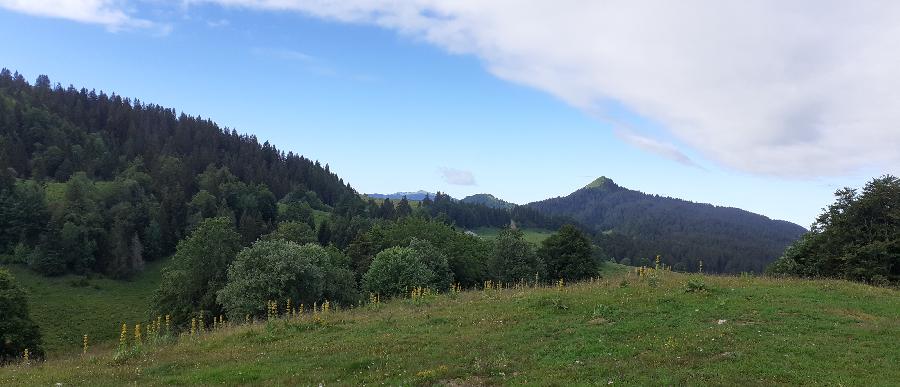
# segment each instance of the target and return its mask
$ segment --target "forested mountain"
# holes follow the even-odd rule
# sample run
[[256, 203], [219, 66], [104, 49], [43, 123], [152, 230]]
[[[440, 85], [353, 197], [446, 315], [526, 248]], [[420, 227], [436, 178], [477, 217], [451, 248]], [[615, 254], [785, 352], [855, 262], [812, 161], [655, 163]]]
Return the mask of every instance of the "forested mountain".
[[0, 263], [22, 263], [45, 275], [97, 272], [122, 279], [142, 269], [144, 262], [173, 254], [179, 241], [183, 241], [205, 218], [227, 217], [240, 237], [240, 245], [247, 246], [261, 238], [311, 241], [344, 249], [379, 221], [393, 221], [415, 215], [435, 219], [459, 228], [503, 227], [512, 223], [555, 229], [566, 222], [527, 208], [500, 209], [461, 202], [439, 192], [433, 195], [423, 191], [420, 205], [413, 208], [408, 199], [368, 201], [322, 164], [258, 141], [256, 137], [218, 126], [210, 120], [178, 113], [173, 109], [92, 90], [54, 85], [42, 74], [32, 86], [20, 75], [3, 69], [0, 76]]
[[491, 208], [511, 209], [517, 205], [498, 198], [491, 194], [486, 194], [482, 193], [468, 196], [460, 200], [464, 203], [475, 204], [479, 204]]
[[735, 208], [722, 207], [648, 194], [620, 187], [608, 178], [602, 177], [567, 196], [531, 203], [526, 206], [548, 215], [570, 217], [593, 229], [598, 244], [613, 258], [637, 265], [643, 263], [648, 264], [657, 255], [661, 255], [663, 262], [678, 269], [696, 271], [702, 259], [704, 272], [737, 272], [750, 271], [759, 272], [781, 255], [785, 248], [806, 232], [805, 228], [789, 222], [776, 220]]
[[355, 191], [325, 166], [290, 152], [284, 153], [272, 145], [219, 126], [207, 119], [179, 114], [175, 110], [103, 92], [51, 84], [48, 76], [39, 76], [32, 87], [20, 74], [4, 69], [0, 72], [0, 249], [0, 254], [28, 264], [44, 274], [97, 271], [120, 277], [140, 269], [143, 261], [170, 254], [188, 229], [205, 217], [224, 216], [232, 218], [246, 241], [251, 241], [273, 228], [280, 208], [304, 205], [298, 212], [306, 219], [313, 208], [326, 209], [348, 201], [361, 201]]
[[471, 229], [481, 227], [508, 227], [512, 222], [523, 227], [533, 227], [549, 229], [556, 229], [567, 223], [575, 223], [572, 218], [564, 216], [553, 216], [545, 214], [525, 206], [495, 207], [487, 206], [483, 203], [474, 203], [457, 200], [444, 193], [439, 192], [432, 198], [427, 196], [422, 202], [424, 210], [432, 217], [443, 219], [448, 222], [464, 228]]

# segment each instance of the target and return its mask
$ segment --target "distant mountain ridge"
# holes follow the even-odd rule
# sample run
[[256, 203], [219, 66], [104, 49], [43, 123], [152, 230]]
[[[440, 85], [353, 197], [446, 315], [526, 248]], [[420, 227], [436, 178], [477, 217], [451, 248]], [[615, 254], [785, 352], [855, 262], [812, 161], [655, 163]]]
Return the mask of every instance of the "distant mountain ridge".
[[483, 205], [490, 208], [499, 209], [510, 209], [516, 206], [516, 204], [508, 202], [498, 198], [491, 194], [482, 193], [468, 196], [462, 199], [461, 202], [466, 203]]
[[600, 177], [584, 187], [564, 197], [553, 198], [527, 204], [527, 206], [547, 215], [569, 217], [593, 229], [601, 246], [613, 257], [620, 260], [625, 259], [636, 265], [651, 262], [656, 255], [661, 255], [664, 262], [684, 270], [698, 271], [701, 259], [706, 272], [758, 272], [781, 255], [785, 248], [806, 232], [805, 228], [787, 221], [777, 220], [736, 208], [722, 207], [655, 195], [651, 195], [621, 187], [607, 177]]
[[388, 194], [378, 194], [380, 193], [364, 194], [368, 197], [374, 199], [383, 199], [400, 200], [405, 196], [408, 200], [421, 201], [427, 196], [431, 198], [435, 198], [435, 193], [433, 193], [423, 190], [412, 192], [399, 192]]

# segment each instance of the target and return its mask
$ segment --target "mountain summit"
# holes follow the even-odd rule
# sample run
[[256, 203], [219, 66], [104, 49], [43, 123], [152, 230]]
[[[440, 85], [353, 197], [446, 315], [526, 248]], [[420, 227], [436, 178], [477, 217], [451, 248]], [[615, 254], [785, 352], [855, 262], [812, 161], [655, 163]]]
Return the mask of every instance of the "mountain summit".
[[461, 200], [464, 203], [478, 204], [483, 205], [490, 208], [499, 209], [508, 209], [516, 206], [515, 204], [508, 202], [498, 198], [491, 194], [481, 193], [483, 194], [476, 194], [468, 196]]
[[583, 189], [599, 188], [603, 188], [618, 187], [613, 180], [605, 176], [601, 176], [590, 183], [583, 187]]
[[531, 203], [527, 206], [547, 215], [569, 217], [592, 229], [600, 238], [599, 244], [611, 256], [621, 260], [626, 259], [635, 265], [648, 264], [658, 255], [662, 256], [663, 262], [673, 266], [679, 265], [678, 269], [696, 271], [702, 259], [704, 270], [715, 272], [761, 272], [766, 265], [780, 256], [786, 247], [807, 231], [803, 227], [786, 221], [773, 220], [761, 215], [735, 208], [725, 207], [648, 194], [618, 186], [608, 177], [600, 177], [584, 187], [566, 196]]

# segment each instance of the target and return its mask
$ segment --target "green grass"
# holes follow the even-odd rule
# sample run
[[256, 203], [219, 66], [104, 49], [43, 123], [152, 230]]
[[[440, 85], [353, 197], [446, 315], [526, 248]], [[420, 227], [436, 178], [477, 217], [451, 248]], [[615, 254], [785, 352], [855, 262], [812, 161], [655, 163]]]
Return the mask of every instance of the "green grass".
[[[534, 228], [520, 228], [524, 235], [525, 240], [539, 245], [542, 242], [554, 233], [553, 231], [544, 229]], [[500, 228], [482, 227], [472, 231], [484, 238], [495, 239], [501, 230]]]
[[[840, 281], [723, 277], [662, 273], [655, 285], [629, 272], [619, 272], [597, 282], [576, 284], [559, 291], [553, 288], [470, 291], [456, 295], [439, 295], [417, 301], [403, 300], [331, 313], [319, 324], [309, 318], [234, 327], [196, 339], [182, 338], [173, 345], [149, 346], [125, 361], [115, 361], [109, 351], [93, 353], [85, 359], [75, 356], [27, 366], [17, 364], [0, 369], [0, 385], [123, 385], [203, 384], [372, 385], [425, 385], [522, 384], [537, 385], [606, 384], [621, 385], [895, 385], [900, 378], [900, 291]], [[686, 283], [698, 278], [708, 290], [688, 293]]]
[[154, 262], [147, 264], [145, 271], [130, 281], [121, 281], [102, 278], [87, 279], [83, 276], [71, 275], [56, 277], [43, 277], [22, 266], [17, 265], [7, 266], [15, 277], [18, 284], [27, 291], [32, 319], [40, 326], [46, 350], [51, 357], [81, 348], [83, 334], [88, 334], [91, 342], [97, 344], [117, 339], [122, 321], [131, 323], [146, 319], [152, 295], [159, 283], [164, 262]]

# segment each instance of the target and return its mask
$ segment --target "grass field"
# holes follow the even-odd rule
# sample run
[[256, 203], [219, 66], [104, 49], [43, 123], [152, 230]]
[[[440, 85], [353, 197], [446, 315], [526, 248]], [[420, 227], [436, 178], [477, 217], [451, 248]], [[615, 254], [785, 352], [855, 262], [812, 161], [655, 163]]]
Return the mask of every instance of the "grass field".
[[[532, 228], [520, 228], [524, 235], [525, 240], [537, 244], [539, 244], [553, 234], [554, 231], [544, 229]], [[496, 238], [501, 230], [500, 228], [481, 227], [472, 231], [482, 237], [490, 239]]]
[[[29, 365], [13, 365], [0, 369], [0, 385], [119, 385], [206, 384], [371, 385], [465, 385], [500, 384], [559, 385], [584, 384], [651, 385], [895, 385], [900, 378], [900, 291], [840, 281], [704, 276], [662, 272], [655, 279], [619, 272], [593, 282], [575, 284], [559, 290], [554, 287], [476, 291], [394, 301], [326, 314], [320, 323], [309, 317], [225, 328], [198, 338], [181, 337], [176, 344], [146, 345], [139, 354], [115, 361], [110, 350]], [[687, 283], [692, 280], [702, 290], [688, 292]]]
[[27, 291], [32, 318], [40, 326], [48, 355], [53, 357], [65, 352], [71, 352], [81, 347], [83, 334], [88, 334], [91, 341], [97, 343], [117, 339], [122, 321], [136, 321], [146, 318], [152, 295], [159, 283], [162, 269], [165, 262], [150, 262], [140, 275], [129, 281], [121, 281], [99, 278], [87, 279], [83, 276], [69, 275], [58, 277], [44, 277], [18, 265], [7, 266], [15, 277], [18, 284]]

